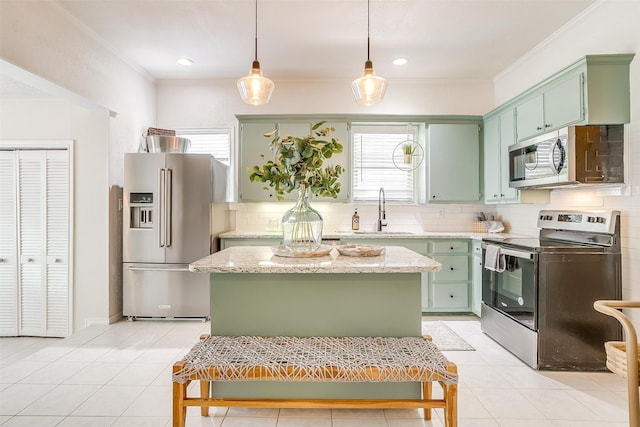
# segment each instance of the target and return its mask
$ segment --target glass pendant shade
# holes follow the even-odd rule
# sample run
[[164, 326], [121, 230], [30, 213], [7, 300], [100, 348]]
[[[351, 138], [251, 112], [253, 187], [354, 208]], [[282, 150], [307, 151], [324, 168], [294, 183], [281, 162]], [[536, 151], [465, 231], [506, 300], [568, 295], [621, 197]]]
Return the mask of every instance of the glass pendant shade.
[[269, 79], [263, 76], [260, 69], [260, 65], [258, 61], [253, 61], [252, 69], [249, 75], [241, 78], [237, 81], [237, 87], [242, 99], [246, 104], [255, 105], [261, 105], [265, 104], [269, 101], [274, 89], [274, 83]]
[[386, 80], [382, 77], [376, 76], [373, 70], [372, 63], [371, 61], [366, 61], [364, 75], [361, 77], [354, 80], [351, 86], [355, 99], [358, 104], [368, 106], [380, 103], [383, 99], [386, 92], [387, 85]]

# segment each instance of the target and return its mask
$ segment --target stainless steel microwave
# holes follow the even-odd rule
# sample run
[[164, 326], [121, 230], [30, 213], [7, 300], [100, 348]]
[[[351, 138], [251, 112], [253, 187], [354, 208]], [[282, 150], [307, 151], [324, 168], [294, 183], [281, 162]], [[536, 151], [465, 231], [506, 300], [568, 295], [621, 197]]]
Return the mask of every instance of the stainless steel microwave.
[[624, 182], [624, 130], [623, 125], [605, 125], [601, 126], [575, 126], [567, 127], [509, 146], [509, 186], [513, 188], [546, 188], [562, 186], [575, 186], [585, 184], [611, 184]]

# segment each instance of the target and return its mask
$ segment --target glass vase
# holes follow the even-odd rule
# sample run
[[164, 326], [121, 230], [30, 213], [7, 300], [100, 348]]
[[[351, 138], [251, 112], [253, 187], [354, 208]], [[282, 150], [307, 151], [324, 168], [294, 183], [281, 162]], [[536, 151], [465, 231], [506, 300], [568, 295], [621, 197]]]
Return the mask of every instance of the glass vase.
[[323, 220], [321, 215], [309, 205], [309, 190], [305, 187], [301, 185], [295, 206], [284, 214], [282, 219], [283, 239], [283, 244], [287, 250], [294, 252], [311, 252], [316, 250], [321, 246]]

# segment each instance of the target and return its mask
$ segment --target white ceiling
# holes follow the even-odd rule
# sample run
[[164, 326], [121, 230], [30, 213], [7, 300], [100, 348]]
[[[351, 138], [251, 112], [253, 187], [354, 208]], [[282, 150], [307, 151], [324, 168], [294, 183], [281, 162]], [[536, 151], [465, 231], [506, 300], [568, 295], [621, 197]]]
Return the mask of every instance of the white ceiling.
[[[596, 0], [371, 0], [370, 11], [371, 57], [376, 73], [389, 79], [417, 78], [432, 79], [492, 79], [592, 4]], [[56, 0], [61, 6], [129, 63], [137, 65], [155, 79], [236, 79], [248, 73], [253, 59], [255, 20], [254, 0]], [[274, 80], [338, 79], [359, 77], [366, 59], [367, 0], [258, 0], [258, 55], [264, 75]], [[192, 57], [194, 65], [188, 68], [176, 64], [178, 57]], [[404, 67], [395, 66], [390, 62], [397, 57], [406, 57], [409, 62]]]

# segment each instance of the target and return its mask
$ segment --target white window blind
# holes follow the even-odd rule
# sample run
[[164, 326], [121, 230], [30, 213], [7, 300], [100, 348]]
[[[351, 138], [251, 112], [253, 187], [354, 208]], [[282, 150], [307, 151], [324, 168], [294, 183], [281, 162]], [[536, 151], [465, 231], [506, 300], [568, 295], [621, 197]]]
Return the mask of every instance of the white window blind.
[[188, 152], [193, 153], [201, 153], [212, 154], [215, 159], [229, 165], [231, 161], [230, 157], [232, 140], [232, 129], [210, 129], [188, 130], [179, 130], [176, 132], [177, 136], [186, 138], [191, 140], [190, 148]]
[[415, 171], [401, 170], [395, 166], [393, 161], [394, 151], [403, 148], [398, 146], [407, 141], [418, 141], [419, 133], [418, 126], [406, 124], [394, 125], [352, 125], [353, 160], [353, 201], [365, 201], [378, 200], [379, 188], [384, 188], [386, 200], [391, 201], [414, 202], [414, 187]]

